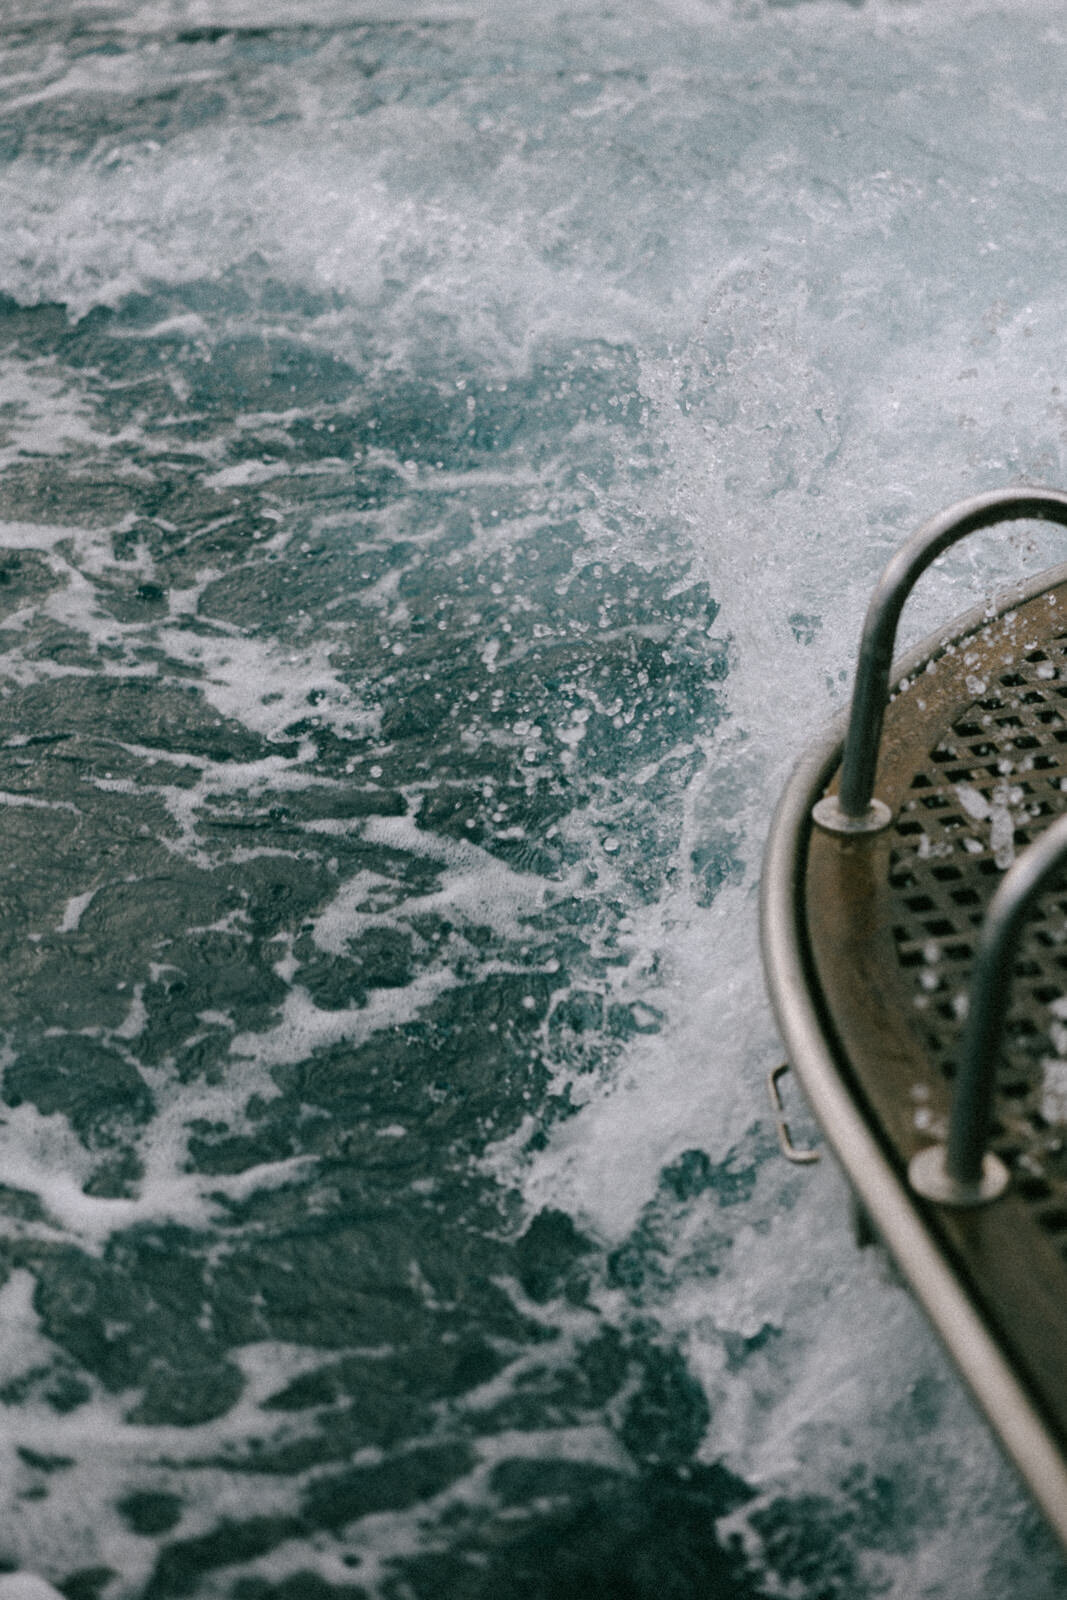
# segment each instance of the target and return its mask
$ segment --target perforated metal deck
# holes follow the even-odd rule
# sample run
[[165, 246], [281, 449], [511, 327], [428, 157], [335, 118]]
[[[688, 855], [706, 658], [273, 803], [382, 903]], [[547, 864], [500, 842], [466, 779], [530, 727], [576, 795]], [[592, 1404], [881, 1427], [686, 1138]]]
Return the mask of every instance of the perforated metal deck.
[[[1065, 627], [986, 682], [975, 676], [976, 697], [960, 710], [911, 779], [911, 793], [895, 823], [888, 881], [891, 924], [898, 961], [910, 990], [917, 1029], [931, 1060], [950, 1082], [954, 1077], [977, 933], [1005, 868], [1067, 804], [1067, 633]], [[1036, 1219], [1067, 1257], [1067, 888], [1045, 894], [1031, 913], [1011, 992], [1004, 1059], [999, 1070], [993, 1147], [1012, 1171], [1014, 1191], [1032, 1205]]]

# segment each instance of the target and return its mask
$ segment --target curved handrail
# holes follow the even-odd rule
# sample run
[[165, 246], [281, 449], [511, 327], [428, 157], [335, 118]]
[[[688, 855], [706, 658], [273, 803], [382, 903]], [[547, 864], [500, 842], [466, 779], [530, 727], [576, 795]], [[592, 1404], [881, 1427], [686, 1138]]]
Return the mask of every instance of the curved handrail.
[[928, 566], [949, 546], [971, 533], [1003, 521], [1025, 519], [1048, 520], [1067, 526], [1067, 493], [1051, 489], [1024, 487], [989, 492], [958, 503], [926, 522], [889, 561], [870, 600], [861, 640], [838, 793], [831, 803], [819, 802], [815, 818], [823, 828], [844, 832], [875, 831], [889, 822], [888, 808], [872, 797], [884, 714], [888, 698], [892, 656], [900, 614], [911, 589]]
[[[1018, 858], [1006, 873], [992, 899], [981, 929], [969, 990], [968, 1009], [946, 1146], [922, 1152], [911, 1165], [912, 1184], [920, 1192], [945, 1203], [973, 1204], [994, 1196], [1006, 1185], [1006, 1173], [994, 1192], [983, 1189], [983, 1164], [990, 1164], [985, 1149], [992, 1117], [996, 1075], [1008, 1009], [1012, 971], [1024, 925], [1037, 897], [1067, 868], [1067, 814], [1057, 818]], [[986, 1170], [986, 1185], [992, 1180]]]

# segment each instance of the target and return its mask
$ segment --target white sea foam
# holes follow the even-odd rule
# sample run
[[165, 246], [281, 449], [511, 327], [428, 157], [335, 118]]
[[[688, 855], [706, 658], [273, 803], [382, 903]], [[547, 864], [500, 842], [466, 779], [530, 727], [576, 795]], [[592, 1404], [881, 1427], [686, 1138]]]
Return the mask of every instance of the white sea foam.
[[300, 1157], [251, 1166], [238, 1173], [206, 1175], [188, 1171], [189, 1127], [198, 1118], [225, 1115], [230, 1126], [241, 1127], [243, 1108], [252, 1092], [269, 1099], [277, 1092], [265, 1069], [264, 1050], [253, 1065], [236, 1061], [224, 1084], [212, 1089], [203, 1085], [174, 1086], [165, 1070], [147, 1073], [160, 1102], [143, 1146], [143, 1173], [132, 1198], [101, 1198], [85, 1193], [83, 1187], [92, 1172], [93, 1159], [61, 1114], [43, 1115], [30, 1103], [6, 1109], [0, 1125], [0, 1166], [10, 1187], [36, 1196], [44, 1210], [42, 1222], [0, 1218], [0, 1231], [8, 1235], [76, 1241], [91, 1252], [99, 1251], [111, 1235], [142, 1222], [177, 1223], [193, 1228], [208, 1228], [219, 1215], [217, 1195], [239, 1201], [258, 1191], [304, 1180], [310, 1171], [309, 1160]]
[[0, 1576], [0, 1600], [60, 1600], [60, 1592], [45, 1580], [30, 1572], [20, 1572]]

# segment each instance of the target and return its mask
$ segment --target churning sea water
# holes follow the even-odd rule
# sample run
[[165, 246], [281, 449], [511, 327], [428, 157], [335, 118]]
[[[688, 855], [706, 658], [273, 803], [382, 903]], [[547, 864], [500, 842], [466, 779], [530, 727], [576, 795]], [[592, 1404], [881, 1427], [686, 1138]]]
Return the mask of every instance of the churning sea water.
[[[792, 761], [843, 700], [866, 593], [891, 549], [925, 516], [963, 494], [1020, 479], [1067, 483], [1067, 32], [1052, 0], [766, 4], [761, 0], [422, 0], [8, 0], [0, 25], [0, 1571], [38, 1574], [72, 1599], [715, 1600], [1052, 1600], [1067, 1580], [1061, 1560], [908, 1297], [876, 1253], [853, 1248], [844, 1185], [829, 1163], [800, 1173], [779, 1159], [762, 1085], [779, 1052], [757, 962], [756, 891], [769, 814]], [[1055, 534], [990, 536], [931, 574], [910, 613], [913, 634], [1060, 552]]]

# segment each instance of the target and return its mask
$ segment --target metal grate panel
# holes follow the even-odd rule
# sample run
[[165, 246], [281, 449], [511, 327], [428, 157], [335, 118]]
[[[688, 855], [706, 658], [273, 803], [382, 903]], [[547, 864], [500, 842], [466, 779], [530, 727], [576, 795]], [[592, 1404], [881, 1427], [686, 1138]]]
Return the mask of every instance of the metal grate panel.
[[[916, 1026], [936, 1067], [953, 1078], [977, 931], [1004, 870], [1016, 853], [1067, 807], [1067, 631], [1031, 651], [998, 676], [967, 681], [975, 696], [930, 750], [896, 822], [889, 877], [894, 942], [905, 982], [911, 992]], [[1013, 1170], [1014, 1186], [1067, 1259], [1067, 884], [1043, 897], [1026, 932], [1013, 987], [1005, 1056], [999, 1075], [995, 1149]], [[927, 1113], [919, 1102], [914, 1115], [920, 1128]], [[921, 676], [908, 692], [921, 696]]]

